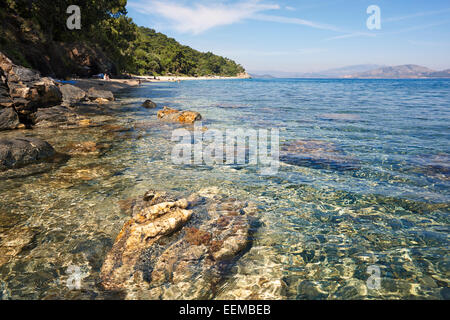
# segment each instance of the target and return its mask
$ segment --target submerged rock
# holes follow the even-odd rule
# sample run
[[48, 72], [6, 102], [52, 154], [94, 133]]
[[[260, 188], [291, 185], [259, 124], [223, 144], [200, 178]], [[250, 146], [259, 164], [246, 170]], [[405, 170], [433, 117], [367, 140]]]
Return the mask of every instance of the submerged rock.
[[106, 151], [106, 150], [110, 148], [110, 145], [102, 143], [98, 143], [91, 141], [86, 141], [88, 142], [71, 143], [66, 146], [63, 150], [64, 152], [69, 154], [72, 155], [99, 155]]
[[90, 181], [95, 180], [101, 178], [105, 179], [112, 176], [114, 173], [114, 169], [104, 164], [89, 164], [79, 168], [67, 167], [63, 168], [54, 174], [59, 185], [61, 183], [77, 183], [85, 181]]
[[22, 167], [31, 164], [40, 162], [55, 156], [56, 152], [50, 144], [42, 140], [35, 138], [27, 138], [4, 139], [0, 139], [0, 171]]
[[193, 212], [186, 209], [188, 205], [187, 200], [183, 199], [176, 202], [171, 202], [161, 203], [144, 210], [127, 222], [117, 238], [102, 267], [101, 274], [102, 283], [105, 289], [113, 290], [124, 289], [127, 282], [134, 276], [141, 255], [145, 249], [149, 248], [164, 236], [170, 235], [186, 223], [190, 219]]
[[324, 114], [320, 115], [320, 118], [325, 120], [329, 120], [348, 121], [357, 121], [361, 120], [360, 116], [358, 114], [338, 113], [327, 113], [329, 114]]
[[146, 100], [143, 104], [143, 108], [144, 107], [148, 109], [153, 109], [157, 107], [156, 103], [154, 103], [154, 102], [150, 100]]
[[185, 124], [193, 124], [194, 122], [202, 120], [202, 117], [200, 113], [192, 111], [181, 111], [165, 107], [164, 106], [164, 110], [159, 111], [157, 115], [159, 119], [165, 120], [182, 123]]
[[450, 181], [450, 154], [440, 153], [433, 155], [425, 155], [417, 158], [413, 160], [413, 171], [419, 173], [423, 174], [430, 178], [439, 180], [444, 181]]
[[[165, 202], [168, 194], [151, 191], [137, 203], [127, 202], [140, 210], [134, 210], [133, 218], [126, 223], [104, 263], [101, 274], [103, 286], [109, 290], [126, 290], [129, 299], [212, 299], [216, 294], [216, 288], [240, 254], [250, 243], [251, 216], [246, 203], [231, 199], [205, 198], [196, 193], [184, 200]], [[129, 207], [124, 203], [124, 208]]]
[[341, 171], [352, 170], [358, 170], [360, 166], [358, 161], [355, 159], [345, 155], [333, 144], [328, 142], [315, 140], [298, 140], [284, 146], [281, 151], [280, 156], [280, 161], [297, 166], [309, 167], [323, 169], [328, 169]]
[[152, 190], [148, 190], [143, 197], [137, 198], [131, 198], [119, 201], [118, 204], [122, 213], [126, 215], [133, 216], [137, 214], [146, 208], [164, 202], [173, 202], [176, 200], [167, 194], [168, 193]]
[[25, 227], [14, 227], [12, 228], [0, 233], [0, 266], [1, 266], [9, 262], [10, 260], [21, 252], [23, 248], [30, 244], [33, 240], [35, 236], [35, 232], [31, 228]]

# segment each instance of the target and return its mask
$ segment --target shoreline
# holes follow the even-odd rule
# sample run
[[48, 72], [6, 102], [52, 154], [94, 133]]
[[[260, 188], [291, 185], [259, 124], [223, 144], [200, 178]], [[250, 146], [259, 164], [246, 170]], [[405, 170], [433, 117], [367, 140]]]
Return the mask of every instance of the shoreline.
[[190, 76], [157, 76], [156, 79], [152, 76], [141, 76], [133, 75], [132, 74], [133, 78], [143, 80], [147, 82], [174, 82], [181, 81], [204, 80], [222, 80], [245, 79], [251, 79], [252, 77], [248, 74], [243, 74], [241, 75], [227, 77], [229, 76], [202, 76], [198, 77]]
[[111, 79], [109, 80], [74, 78], [70, 80], [76, 82], [70, 84], [81, 89], [87, 91], [91, 88], [94, 88], [100, 90], [110, 91], [114, 93], [123, 89], [134, 88], [138, 87], [144, 83], [176, 82], [185, 81], [202, 80], [222, 80], [245, 79], [253, 79], [248, 75], [244, 75], [232, 77], [218, 76], [191, 77], [185, 76], [160, 76], [155, 78], [148, 76], [140, 76], [132, 75], [132, 79]]
[[94, 88], [98, 90], [111, 91], [113, 94], [120, 90], [125, 89], [137, 87], [140, 85], [139, 79], [113, 79], [109, 80], [95, 79], [81, 79], [75, 78], [70, 80], [76, 82], [70, 84], [81, 89], [87, 92], [90, 88]]

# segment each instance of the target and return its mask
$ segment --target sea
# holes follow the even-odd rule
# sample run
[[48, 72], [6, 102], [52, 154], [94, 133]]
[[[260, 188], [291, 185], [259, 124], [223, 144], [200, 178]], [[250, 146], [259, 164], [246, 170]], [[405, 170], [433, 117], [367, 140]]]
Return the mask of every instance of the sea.
[[[62, 153], [69, 143], [93, 142], [107, 147], [99, 153], [75, 156], [57, 168], [28, 175], [4, 178], [0, 182], [0, 231], [17, 230], [17, 236], [30, 237], [27, 245], [0, 266], [0, 299], [92, 299], [115, 298], [114, 294], [101, 290], [99, 275], [102, 262], [128, 217], [120, 209], [119, 201], [143, 195], [149, 189], [162, 190], [182, 197], [203, 190], [210, 190], [257, 205], [259, 225], [252, 236], [252, 244], [233, 265], [217, 290], [216, 298], [247, 299], [251, 297], [289, 299], [450, 299], [450, 257], [449, 252], [450, 210], [450, 79], [375, 80], [339, 79], [235, 79], [150, 83], [118, 92], [116, 101], [109, 107], [114, 117], [114, 125], [71, 129], [55, 128], [3, 133], [0, 137], [20, 135], [35, 136], [46, 140]], [[261, 163], [233, 164], [180, 164], [173, 160], [174, 132], [180, 129], [195, 132], [189, 126], [160, 121], [155, 114], [163, 107], [196, 111], [202, 115], [202, 132], [236, 130], [278, 132], [279, 164], [274, 172], [262, 174]], [[81, 291], [66, 285], [75, 265], [82, 274]], [[141, 104], [147, 99], [157, 102], [158, 109], [144, 109]]]

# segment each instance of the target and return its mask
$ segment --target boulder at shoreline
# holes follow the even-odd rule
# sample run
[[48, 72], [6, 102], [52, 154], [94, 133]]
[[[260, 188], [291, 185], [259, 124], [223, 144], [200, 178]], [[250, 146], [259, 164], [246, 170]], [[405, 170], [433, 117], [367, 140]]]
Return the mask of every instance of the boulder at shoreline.
[[94, 102], [101, 103], [106, 103], [112, 101], [114, 101], [114, 96], [112, 92], [110, 91], [100, 90], [93, 87], [89, 89], [87, 94], [89, 99], [90, 100]]
[[87, 93], [83, 90], [75, 86], [68, 84], [66, 84], [59, 87], [62, 93], [63, 97], [63, 103], [68, 106], [71, 106], [77, 103], [83, 102], [83, 101], [87, 100]]

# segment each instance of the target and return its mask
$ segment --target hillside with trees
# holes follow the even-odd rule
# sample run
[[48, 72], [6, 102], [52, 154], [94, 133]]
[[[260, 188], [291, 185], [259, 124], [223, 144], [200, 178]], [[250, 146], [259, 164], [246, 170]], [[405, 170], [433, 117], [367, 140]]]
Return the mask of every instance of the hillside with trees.
[[[0, 50], [9, 56], [16, 63], [39, 70], [43, 74], [57, 77], [88, 76], [102, 72], [117, 75], [127, 73], [146, 75], [177, 75], [202, 76], [209, 75], [232, 76], [245, 72], [244, 68], [233, 61], [210, 53], [203, 53], [182, 45], [175, 40], [153, 30], [137, 26], [127, 15], [126, 0], [0, 0]], [[78, 5], [81, 9], [81, 30], [69, 30], [66, 25], [66, 21], [69, 16], [66, 11], [70, 5]]]
[[138, 37], [134, 44], [133, 52], [134, 64], [134, 72], [142, 75], [147, 74], [159, 75], [174, 74], [180, 74], [192, 76], [220, 75], [227, 76], [234, 76], [245, 71], [243, 67], [237, 64], [232, 60], [215, 55], [211, 52], [203, 53], [186, 46], [181, 45], [174, 39], [170, 38], [163, 34], [147, 28], [138, 27]]

